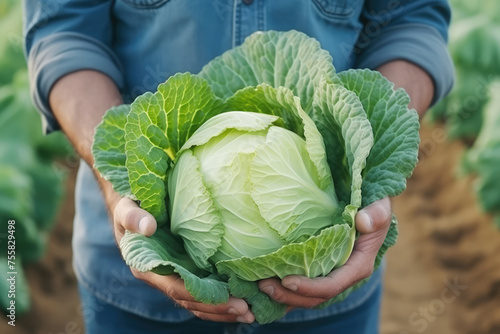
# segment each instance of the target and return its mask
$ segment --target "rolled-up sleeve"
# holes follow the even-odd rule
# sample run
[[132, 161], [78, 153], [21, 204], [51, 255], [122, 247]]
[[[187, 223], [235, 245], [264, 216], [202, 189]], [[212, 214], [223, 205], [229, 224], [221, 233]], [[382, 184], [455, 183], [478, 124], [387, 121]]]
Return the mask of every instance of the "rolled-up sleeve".
[[417, 65], [426, 71], [433, 80], [435, 88], [432, 104], [434, 104], [448, 94], [453, 86], [454, 78], [453, 64], [447, 47], [448, 29], [450, 18], [450, 9], [446, 0], [435, 1], [427, 0], [408, 0], [404, 1], [392, 0], [387, 1], [367, 0], [362, 16], [364, 26], [357, 45], [358, 55], [355, 67], [362, 68], [370, 68], [374, 69], [392, 60], [407, 60]]
[[112, 42], [111, 9], [112, 1], [106, 0], [68, 0], [62, 1], [40, 0], [24, 0], [24, 12], [25, 18], [24, 35], [25, 49], [30, 77], [32, 98], [37, 109], [41, 112], [44, 126], [46, 133], [61, 129], [50, 108], [48, 100], [50, 91], [56, 81], [65, 75], [80, 70], [95, 70], [103, 73], [110, 77], [121, 90], [123, 86], [123, 78], [121, 65], [119, 60], [110, 48]]

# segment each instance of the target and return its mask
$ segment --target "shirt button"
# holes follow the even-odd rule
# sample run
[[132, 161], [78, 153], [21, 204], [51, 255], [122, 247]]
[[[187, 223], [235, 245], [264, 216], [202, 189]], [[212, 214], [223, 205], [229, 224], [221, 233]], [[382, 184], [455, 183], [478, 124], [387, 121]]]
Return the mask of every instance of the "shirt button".
[[251, 5], [253, 2], [253, 0], [243, 0], [243, 3], [247, 5]]

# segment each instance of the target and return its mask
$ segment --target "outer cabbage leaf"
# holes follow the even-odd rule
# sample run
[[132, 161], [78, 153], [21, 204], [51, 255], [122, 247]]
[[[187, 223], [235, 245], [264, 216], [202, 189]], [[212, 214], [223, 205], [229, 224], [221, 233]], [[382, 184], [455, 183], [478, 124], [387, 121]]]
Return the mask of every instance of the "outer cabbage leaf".
[[362, 192], [363, 196], [362, 205], [366, 206], [387, 196], [395, 196], [401, 193], [406, 187], [406, 179], [410, 176], [417, 162], [418, 148], [420, 141], [418, 131], [420, 126], [417, 111], [408, 109], [409, 97], [403, 89], [393, 90], [394, 85], [378, 72], [369, 70], [351, 70], [338, 74], [344, 86], [358, 95], [372, 127], [374, 136], [374, 143], [364, 169]]
[[321, 48], [318, 41], [300, 32], [292, 30], [287, 32], [270, 31], [255, 33], [248, 37], [243, 44], [224, 53], [207, 64], [200, 73], [210, 84], [218, 97], [225, 99], [233, 95], [239, 90], [249, 86], [255, 86], [266, 83], [276, 88], [283, 87], [291, 89], [295, 96], [299, 97], [303, 108], [307, 112], [311, 109], [314, 90], [323, 76], [331, 80], [336, 80], [335, 71], [330, 54]]
[[[395, 196], [401, 193], [406, 187], [406, 180], [411, 174], [418, 160], [418, 147], [420, 141], [418, 131], [420, 126], [416, 110], [408, 110], [409, 98], [406, 92], [401, 89], [394, 90], [394, 85], [378, 72], [369, 70], [349, 70], [338, 75], [344, 86], [355, 93], [359, 98], [370, 122], [374, 135], [374, 144], [368, 157], [364, 171], [362, 189], [363, 196], [362, 203], [363, 207], [388, 196]], [[394, 216], [390, 228], [383, 245], [379, 250], [375, 263], [375, 269], [380, 264], [387, 249], [395, 243], [398, 233], [396, 220]]]
[[395, 245], [398, 237], [399, 232], [398, 229], [398, 222], [395, 215], [393, 213], [392, 216], [389, 230], [383, 243], [379, 251], [375, 260], [374, 267], [377, 268], [379, 267], [383, 259], [384, 254], [386, 253], [389, 248]]
[[259, 290], [257, 282], [251, 282], [239, 279], [238, 277], [234, 275], [230, 277], [228, 282], [231, 295], [237, 298], [245, 299], [251, 306], [251, 310], [259, 324], [266, 324], [280, 318], [286, 314], [286, 305], [278, 303], [270, 298], [268, 295]]
[[178, 273], [183, 280], [186, 288], [191, 295], [197, 300], [204, 303], [217, 304], [228, 302], [229, 292], [227, 283], [222, 281], [217, 277], [212, 275], [208, 272], [198, 268], [185, 251], [181, 243], [167, 232], [160, 228], [153, 236], [149, 238], [141, 235], [128, 232], [127, 231], [120, 242], [120, 246], [122, 253], [127, 265], [137, 269], [142, 272], [152, 271], [158, 274], [167, 275]]
[[[406, 178], [410, 176], [417, 162], [419, 140], [418, 133], [419, 125], [417, 112], [408, 109], [409, 98], [403, 90], [399, 89], [394, 92], [393, 85], [379, 73], [368, 70], [350, 70], [339, 74], [344, 86], [355, 93], [359, 98], [373, 129], [374, 137], [374, 143], [366, 162], [366, 166], [363, 172], [362, 197], [362, 206], [366, 206], [387, 196], [396, 196], [406, 188]], [[379, 266], [387, 249], [395, 244], [398, 234], [396, 218], [393, 216], [389, 230], [385, 240], [377, 255], [375, 262], [375, 269]], [[322, 308], [342, 300], [368, 280], [364, 280], [333, 299], [323, 304]]]
[[345, 203], [350, 203], [352, 219], [349, 223], [353, 226], [355, 212], [361, 205], [362, 171], [366, 164], [366, 160], [373, 144], [373, 135], [371, 127], [363, 107], [356, 94], [337, 84], [322, 81], [315, 94], [313, 108], [311, 116], [323, 137], [326, 149], [327, 157], [338, 198]]
[[141, 207], [152, 214], [161, 226], [167, 221], [166, 208], [165, 204], [167, 175], [171, 161], [175, 159], [177, 153], [191, 135], [207, 120], [222, 111], [222, 102], [215, 96], [205, 80], [189, 73], [177, 74], [158, 86], [158, 91], [153, 94], [148, 92], [140, 96], [132, 103], [125, 127], [126, 153], [126, 163], [132, 192], [141, 203]]
[[[347, 89], [326, 82], [317, 93], [317, 101], [312, 115], [324, 137], [330, 164], [335, 184], [340, 194], [345, 194], [350, 180], [341, 178], [347, 170], [345, 161], [352, 161], [351, 202], [353, 206], [350, 214], [354, 222], [355, 208], [367, 205], [386, 196], [395, 196], [403, 190], [406, 184], [405, 177], [409, 177], [417, 161], [418, 145], [418, 117], [414, 111], [409, 111], [407, 105], [409, 101], [405, 93], [401, 91], [393, 92], [393, 86], [379, 73], [367, 70], [355, 70], [340, 73], [339, 77]], [[376, 257], [375, 268], [379, 266], [387, 249], [395, 243], [398, 233], [396, 220], [394, 216], [387, 236]], [[340, 301], [367, 281], [366, 280], [357, 284], [335, 298], [323, 304], [322, 308]], [[335, 172], [339, 167], [344, 171], [339, 175]], [[348, 132], [349, 126], [358, 130]], [[338, 179], [345, 181], [339, 185]], [[322, 114], [322, 110], [331, 111], [326, 113]], [[394, 179], [387, 182], [386, 177]], [[330, 107], [324, 102], [328, 103], [330, 98]], [[343, 133], [342, 137], [337, 135]], [[389, 135], [394, 132], [394, 136]]]
[[[391, 225], [384, 241], [379, 251], [375, 260], [374, 267], [378, 268], [382, 262], [383, 256], [389, 248], [395, 245], [398, 235], [397, 221], [395, 216], [392, 215]], [[354, 291], [361, 287], [361, 286], [367, 282], [371, 278], [366, 278], [355, 285], [349, 288], [333, 298], [319, 305], [318, 308], [324, 308], [336, 303], [343, 301], [348, 296]]]
[[115, 191], [124, 197], [134, 198], [131, 192], [128, 174], [125, 164], [126, 160], [124, 135], [125, 137], [125, 126], [130, 109], [130, 105], [121, 105], [110, 109], [105, 114], [101, 122], [96, 128], [92, 150], [92, 154], [94, 158], [94, 168], [96, 168], [104, 179], [110, 181]]
[[340, 223], [328, 228], [323, 229], [319, 235], [311, 237], [304, 242], [287, 244], [275, 252], [262, 256], [251, 258], [245, 257], [217, 262], [216, 266], [220, 274], [235, 275], [243, 280], [252, 281], [273, 277], [277, 277], [282, 278], [289, 275], [301, 275], [309, 277], [315, 277], [328, 274], [334, 268], [343, 265], [349, 256], [352, 248], [353, 237], [351, 237], [351, 229], [349, 225], [345, 224], [341, 224], [341, 217], [339, 214], [336, 221]]

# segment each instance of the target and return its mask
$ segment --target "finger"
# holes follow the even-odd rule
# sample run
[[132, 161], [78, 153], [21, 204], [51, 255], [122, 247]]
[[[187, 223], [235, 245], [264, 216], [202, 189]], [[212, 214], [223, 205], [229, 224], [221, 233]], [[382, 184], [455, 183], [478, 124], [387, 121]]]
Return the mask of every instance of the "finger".
[[285, 287], [301, 295], [316, 298], [331, 299], [362, 280], [371, 276], [374, 267], [374, 263], [378, 250], [384, 241], [387, 229], [375, 233], [361, 235], [356, 242], [352, 253], [347, 262], [341, 267], [333, 271], [325, 277], [319, 277], [311, 279], [303, 276], [289, 276], [284, 278], [281, 283]]
[[185, 287], [184, 281], [177, 275], [160, 275], [150, 272], [139, 272], [134, 269], [132, 271], [135, 277], [144, 281], [153, 287], [161, 291], [183, 307], [191, 311], [195, 311], [203, 313], [231, 315], [235, 319], [239, 316], [246, 320], [253, 321], [253, 315], [250, 311], [247, 303], [242, 299], [230, 297], [227, 303], [217, 305], [202, 303], [195, 300]]
[[125, 229], [134, 233], [139, 233], [146, 236], [150, 236], [155, 233], [157, 226], [156, 221], [152, 215], [138, 206], [135, 202], [128, 198], [122, 198], [117, 204], [114, 210], [114, 219], [117, 226], [122, 234]]
[[247, 316], [251, 314], [247, 304], [244, 300], [233, 297], [230, 297], [227, 303], [221, 304], [216, 305], [212, 304], [203, 303], [196, 301], [176, 300], [177, 303], [183, 307], [191, 311], [196, 311], [205, 313], [216, 314], [223, 314], [237, 316]]
[[341, 267], [333, 271], [325, 277], [319, 277], [311, 279], [303, 276], [292, 275], [284, 278], [281, 283], [284, 287], [301, 295], [316, 298], [330, 299], [362, 280], [372, 275], [376, 256], [384, 240], [390, 224], [386, 224], [384, 228], [372, 233], [360, 235], [356, 241], [352, 252], [347, 262]]
[[203, 320], [213, 321], [218, 322], [234, 322], [247, 323], [251, 323], [255, 321], [255, 317], [250, 313], [249, 314], [244, 316], [240, 316], [221, 314], [204, 313], [204, 312], [193, 311], [192, 313], [199, 318]]
[[386, 197], [382, 199], [373, 203], [359, 211], [356, 216], [356, 228], [359, 232], [364, 234], [368, 233], [372, 233], [376, 231], [384, 228], [390, 222], [392, 213], [390, 198]]
[[177, 275], [159, 275], [152, 272], [140, 272], [134, 268], [130, 268], [134, 276], [135, 277], [143, 281], [154, 288], [159, 290], [169, 297], [177, 301], [190, 301], [194, 302], [195, 300], [191, 295], [185, 288], [183, 280]]
[[285, 304], [294, 306], [309, 307], [334, 297], [372, 274], [376, 255], [384, 240], [390, 225], [391, 213], [391, 207], [389, 198], [385, 198], [372, 204], [359, 212], [356, 218], [356, 227], [362, 233], [355, 242], [354, 248], [347, 262], [341, 267], [333, 271], [329, 275], [312, 279], [302, 276], [293, 275], [283, 278], [280, 285], [278, 280], [266, 280], [261, 282], [259, 287], [274, 299]]
[[326, 299], [322, 298], [308, 297], [292, 291], [286, 288], [282, 285], [278, 279], [267, 279], [259, 282], [259, 286], [260, 290], [267, 294], [271, 298], [280, 303], [288, 305], [287, 310], [291, 310], [295, 307], [310, 308], [314, 307], [326, 301]]
[[[361, 269], [357, 268], [353, 267], [342, 267], [333, 271], [328, 276], [310, 279], [303, 277], [292, 277], [288, 280], [281, 283], [286, 287], [291, 287], [292, 291], [295, 289], [297, 294], [306, 298], [326, 301], [336, 296], [362, 280], [365, 278], [370, 276], [372, 269]], [[369, 264], [367, 266], [361, 268], [370, 268]], [[299, 298], [294, 298], [297, 303]]]

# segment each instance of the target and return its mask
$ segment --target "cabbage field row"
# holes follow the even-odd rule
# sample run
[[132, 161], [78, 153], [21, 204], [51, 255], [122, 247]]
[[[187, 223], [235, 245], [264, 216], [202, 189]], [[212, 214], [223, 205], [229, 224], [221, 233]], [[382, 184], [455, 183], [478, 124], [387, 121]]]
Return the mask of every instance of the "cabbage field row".
[[450, 139], [462, 139], [471, 145], [470, 149], [465, 154], [458, 172], [462, 174], [473, 174], [477, 176], [476, 190], [478, 199], [484, 210], [496, 216], [496, 223], [500, 228], [500, 180], [497, 175], [500, 168], [500, 11], [500, 2], [493, 0], [474, 2], [462, 0], [452, 0], [453, 17], [450, 33], [450, 51], [456, 67], [456, 84], [450, 95], [444, 100], [433, 108], [430, 117], [434, 120], [445, 120]]
[[[8, 292], [10, 287], [6, 274], [15, 270], [7, 270], [13, 262], [16, 273], [15, 288], [16, 315], [20, 315], [29, 309], [30, 299], [22, 264], [37, 261], [42, 256], [46, 247], [47, 235], [53, 225], [63, 193], [64, 172], [54, 160], [72, 156], [70, 145], [61, 133], [44, 136], [40, 117], [32, 105], [27, 72], [22, 47], [21, 31], [22, 27], [21, 12], [21, 2], [8, 0], [0, 3], [0, 30], [5, 38], [0, 39], [0, 135], [0, 218], [2, 229], [0, 233], [0, 305], [4, 311], [10, 301]], [[10, 235], [10, 241], [15, 241], [14, 252], [7, 253], [7, 242]], [[7, 221], [15, 220], [14, 228], [9, 233]]]

